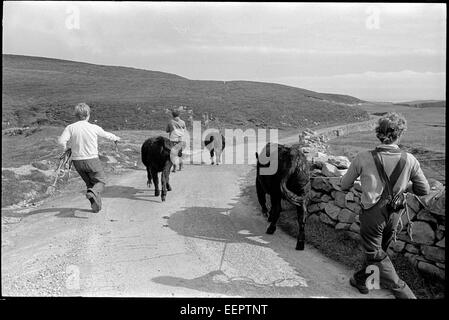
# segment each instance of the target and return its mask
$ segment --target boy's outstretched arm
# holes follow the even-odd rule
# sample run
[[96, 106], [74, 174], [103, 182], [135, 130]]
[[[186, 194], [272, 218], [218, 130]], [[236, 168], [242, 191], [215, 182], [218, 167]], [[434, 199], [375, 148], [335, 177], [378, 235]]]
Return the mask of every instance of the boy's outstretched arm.
[[355, 180], [359, 177], [360, 173], [359, 157], [358, 155], [350, 165], [347, 172], [346, 173], [341, 179], [341, 189], [344, 190], [349, 190], [352, 186]]

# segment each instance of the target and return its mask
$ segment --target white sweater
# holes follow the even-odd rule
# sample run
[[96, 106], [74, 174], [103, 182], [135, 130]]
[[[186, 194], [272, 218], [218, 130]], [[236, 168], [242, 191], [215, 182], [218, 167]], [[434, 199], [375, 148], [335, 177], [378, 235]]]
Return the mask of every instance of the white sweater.
[[69, 143], [72, 153], [72, 160], [83, 160], [97, 158], [98, 156], [98, 136], [114, 141], [120, 140], [120, 138], [111, 133], [104, 131], [100, 126], [90, 123], [86, 120], [82, 120], [67, 126], [57, 141], [65, 148], [67, 148], [67, 143]]

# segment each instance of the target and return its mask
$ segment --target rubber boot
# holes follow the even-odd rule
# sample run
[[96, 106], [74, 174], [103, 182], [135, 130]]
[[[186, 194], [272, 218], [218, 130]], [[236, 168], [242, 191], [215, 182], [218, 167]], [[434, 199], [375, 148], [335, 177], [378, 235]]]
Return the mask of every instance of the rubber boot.
[[398, 299], [416, 299], [416, 297], [412, 291], [406, 283], [397, 275], [396, 271], [392, 262], [387, 255], [385, 258], [378, 262], [372, 263], [379, 267], [381, 285], [391, 290], [394, 296]]
[[92, 189], [88, 189], [86, 195], [86, 197], [90, 202], [92, 210], [94, 213], [98, 213], [101, 209], [101, 198], [96, 195]]
[[366, 274], [366, 268], [364, 268], [354, 273], [354, 274], [350, 279], [350, 285], [358, 289], [361, 294], [367, 294], [369, 293], [369, 289], [366, 285], [366, 281], [370, 274]]

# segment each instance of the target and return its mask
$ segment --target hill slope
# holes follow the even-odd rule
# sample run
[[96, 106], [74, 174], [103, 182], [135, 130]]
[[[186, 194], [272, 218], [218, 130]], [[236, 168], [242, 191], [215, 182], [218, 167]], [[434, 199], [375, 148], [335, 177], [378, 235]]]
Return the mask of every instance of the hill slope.
[[96, 65], [92, 64], [46, 58], [12, 55], [3, 55], [2, 113], [3, 117], [2, 127], [39, 124], [65, 125], [73, 120], [72, 113], [74, 104], [84, 101], [93, 108], [92, 118], [107, 129], [162, 129], [167, 119], [165, 109], [174, 106], [187, 106], [193, 113], [193, 119], [201, 119], [202, 114], [207, 112], [223, 124], [243, 127], [250, 126], [287, 128], [292, 127], [309, 127], [329, 125], [364, 120], [368, 118], [367, 113], [353, 106], [363, 101], [346, 95], [326, 94], [278, 84], [243, 81], [204, 81], [190, 80], [173, 74], [122, 67]]

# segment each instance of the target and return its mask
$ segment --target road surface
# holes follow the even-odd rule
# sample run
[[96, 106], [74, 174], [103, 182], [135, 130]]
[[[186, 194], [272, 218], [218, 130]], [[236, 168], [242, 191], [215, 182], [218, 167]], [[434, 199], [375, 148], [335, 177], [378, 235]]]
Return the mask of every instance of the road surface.
[[305, 251], [295, 251], [296, 240], [278, 229], [274, 235], [265, 234], [267, 223], [254, 199], [254, 167], [250, 165], [191, 165], [169, 177], [174, 191], [169, 192], [165, 203], [153, 196], [153, 188], [146, 187], [146, 172], [142, 169], [110, 177], [104, 195], [102, 212], [92, 213], [80, 179], [77, 183], [39, 207], [21, 210], [21, 219], [9, 217], [9, 223], [2, 226], [2, 295], [7, 296], [50, 296], [165, 297], [311, 297], [368, 298], [392, 297], [383, 291], [373, 291], [368, 295], [362, 295], [347, 283], [352, 271], [324, 256], [308, 244]]

